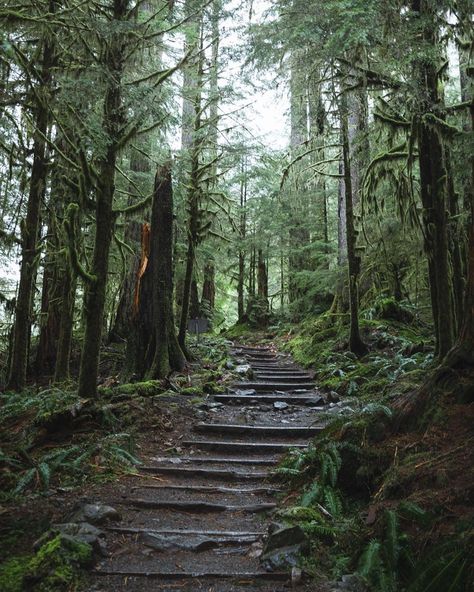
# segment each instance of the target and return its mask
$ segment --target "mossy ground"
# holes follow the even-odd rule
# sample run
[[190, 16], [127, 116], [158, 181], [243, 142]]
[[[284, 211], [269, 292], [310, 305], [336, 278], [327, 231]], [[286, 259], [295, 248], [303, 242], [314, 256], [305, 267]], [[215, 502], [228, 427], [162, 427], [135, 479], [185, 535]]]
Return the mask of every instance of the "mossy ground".
[[[430, 415], [430, 422], [409, 433], [399, 433], [393, 421], [394, 415], [389, 407], [403, 394], [416, 392], [434, 366], [431, 341], [426, 326], [412, 321], [406, 325], [397, 318], [368, 318], [361, 321], [362, 334], [369, 347], [369, 354], [360, 359], [347, 351], [347, 326], [336, 317], [326, 314], [309, 320], [296, 328], [287, 328], [278, 339], [300, 364], [314, 371], [318, 383], [324, 391], [335, 391], [341, 398], [354, 398], [354, 413], [333, 420], [315, 442], [314, 451], [321, 451], [327, 446], [335, 446], [339, 452], [340, 464], [331, 468], [338, 471], [334, 489], [342, 504], [335, 506], [331, 491], [325, 495], [327, 473], [324, 457], [318, 452], [296, 462], [285, 461], [283, 475], [290, 482], [285, 500], [286, 515], [304, 527], [311, 537], [312, 551], [303, 561], [305, 568], [314, 573], [336, 578], [345, 573], [357, 571], [371, 590], [379, 592], [405, 590], [439, 592], [467, 592], [474, 583], [474, 563], [469, 550], [474, 542], [472, 425], [474, 409], [445, 397], [437, 400], [436, 411]], [[329, 512], [323, 515], [323, 523], [310, 521], [300, 508], [301, 504], [320, 511], [321, 507]]]
[[[5, 393], [0, 396], [0, 477], [2, 511], [0, 515], [0, 557], [4, 562], [0, 569], [0, 591], [17, 592], [25, 574], [40, 571], [44, 565], [40, 555], [32, 555], [32, 543], [54, 523], [62, 522], [66, 513], [71, 511], [78, 498], [96, 491], [105, 496], [118, 479], [133, 479], [138, 455], [147, 457], [148, 450], [165, 449], [189, 426], [189, 415], [195, 412], [193, 401], [196, 397], [201, 401], [211, 393], [220, 392], [231, 375], [224, 367], [228, 356], [228, 342], [222, 338], [206, 336], [189, 345], [195, 359], [183, 373], [170, 376], [166, 381], [147, 381], [121, 384], [115, 367], [109, 366], [110, 375], [103, 375], [98, 398], [93, 400], [79, 399], [73, 384], [54, 387], [31, 388], [21, 393]], [[36, 585], [30, 577], [27, 589], [44, 592], [75, 589], [76, 567], [83, 563], [77, 555], [62, 562], [62, 546], [57, 565], [43, 573]], [[114, 352], [113, 360], [118, 360], [118, 353]]]
[[81, 568], [87, 567], [93, 561], [92, 549], [89, 545], [77, 542], [58, 535], [46, 543], [33, 555], [18, 556], [12, 557], [0, 565], [0, 591], [5, 592], [23, 592], [27, 590], [33, 592], [68, 592], [76, 588], [82, 576]]

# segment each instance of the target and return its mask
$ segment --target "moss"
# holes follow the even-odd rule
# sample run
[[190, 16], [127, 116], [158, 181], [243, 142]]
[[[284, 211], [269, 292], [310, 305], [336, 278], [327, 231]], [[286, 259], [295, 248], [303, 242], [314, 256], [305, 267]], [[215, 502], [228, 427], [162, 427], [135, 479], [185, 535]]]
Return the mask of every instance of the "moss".
[[220, 384], [216, 382], [209, 382], [204, 385], [203, 389], [205, 393], [212, 394], [217, 394], [224, 393], [226, 389]]
[[66, 592], [77, 587], [80, 577], [80, 569], [91, 565], [93, 558], [92, 548], [86, 544], [77, 542], [66, 536], [58, 535], [51, 540], [45, 543], [34, 556], [22, 556], [14, 557], [0, 565], [0, 591], [5, 592], [21, 592], [26, 589], [33, 592]]
[[198, 397], [203, 395], [203, 388], [200, 386], [193, 386], [189, 387], [183, 388], [180, 390], [180, 394]]
[[128, 395], [149, 396], [159, 394], [164, 391], [164, 386], [162, 381], [158, 380], [151, 380], [140, 382], [123, 384], [115, 387], [99, 387], [98, 391], [100, 395], [106, 398], [110, 398], [116, 395]]
[[23, 578], [29, 567], [31, 556], [24, 556], [22, 557], [15, 557], [11, 558], [0, 565], [0, 589], [3, 592], [21, 592], [22, 590]]

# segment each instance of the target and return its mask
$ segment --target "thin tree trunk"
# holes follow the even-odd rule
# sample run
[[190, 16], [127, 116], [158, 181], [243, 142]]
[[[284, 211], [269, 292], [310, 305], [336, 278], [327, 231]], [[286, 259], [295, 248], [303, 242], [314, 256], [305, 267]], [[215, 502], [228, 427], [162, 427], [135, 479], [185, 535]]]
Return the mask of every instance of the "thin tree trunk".
[[356, 236], [354, 224], [353, 201], [350, 142], [348, 124], [348, 119], [347, 98], [345, 93], [342, 94], [340, 108], [343, 151], [344, 175], [345, 205], [346, 221], [347, 255], [349, 286], [350, 324], [350, 329], [349, 346], [351, 351], [357, 355], [364, 355], [367, 351], [367, 347], [360, 336], [359, 321], [358, 282], [358, 278], [360, 271], [360, 258], [357, 254], [356, 247]]
[[[46, 137], [48, 133], [50, 101], [52, 86], [52, 70], [55, 60], [55, 41], [54, 34], [44, 39], [40, 80], [41, 91], [36, 94], [37, 102], [35, 109], [35, 123], [33, 151], [33, 161], [30, 180], [26, 217], [22, 225], [22, 238], [20, 280], [17, 294], [8, 388], [16, 390], [20, 390], [25, 386], [27, 373], [31, 327], [32, 323], [31, 317], [34, 293], [34, 285], [39, 255], [37, 251], [37, 244], [40, 227], [41, 204], [45, 194], [48, 171], [46, 156]], [[56, 2], [50, 0], [49, 7], [49, 13], [54, 12]]]
[[125, 47], [121, 32], [115, 28], [117, 23], [125, 20], [128, 10], [128, 0], [115, 0], [113, 8], [113, 28], [105, 54], [105, 65], [107, 72], [107, 80], [102, 127], [108, 140], [106, 153], [98, 163], [98, 177], [96, 195], [95, 228], [94, 247], [92, 261], [91, 276], [87, 282], [85, 298], [85, 331], [81, 361], [78, 390], [80, 397], [96, 396], [100, 349], [102, 338], [109, 255], [115, 220], [113, 205], [115, 189], [115, 170], [121, 134], [122, 120], [121, 110], [122, 104], [121, 88]]

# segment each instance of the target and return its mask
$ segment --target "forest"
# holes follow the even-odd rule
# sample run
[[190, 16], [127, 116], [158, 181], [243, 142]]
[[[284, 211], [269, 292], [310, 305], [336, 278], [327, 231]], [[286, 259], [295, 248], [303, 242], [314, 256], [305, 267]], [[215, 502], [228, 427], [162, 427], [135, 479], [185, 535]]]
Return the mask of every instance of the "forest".
[[1, 592], [142, 592], [146, 591], [281, 592], [292, 588], [316, 592], [471, 592], [474, 585], [474, 5], [467, 0], [1, 0], [0, 9], [0, 586]]

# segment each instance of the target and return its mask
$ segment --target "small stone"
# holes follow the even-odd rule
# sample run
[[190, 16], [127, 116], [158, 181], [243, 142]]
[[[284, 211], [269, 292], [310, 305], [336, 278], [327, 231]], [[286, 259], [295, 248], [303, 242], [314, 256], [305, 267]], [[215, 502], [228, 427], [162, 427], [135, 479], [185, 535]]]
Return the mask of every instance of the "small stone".
[[242, 365], [238, 365], [235, 369], [234, 372], [240, 376], [246, 376], [248, 377], [252, 375], [252, 369], [250, 365], [248, 364], [240, 364]]
[[102, 524], [109, 520], [115, 521], [116, 520], [121, 520], [121, 517], [118, 511], [114, 508], [110, 506], [98, 503], [93, 504], [87, 503], [82, 506], [78, 511], [73, 514], [70, 521], [73, 522], [86, 522], [95, 525]]
[[273, 405], [275, 409], [283, 410], [288, 408], [289, 406], [286, 402], [280, 401], [275, 401]]
[[291, 579], [292, 587], [295, 587], [301, 583], [302, 577], [302, 571], [301, 569], [297, 567], [293, 567], [291, 573]]
[[256, 395], [256, 390], [254, 389], [236, 389], [235, 391], [235, 395], [238, 396], [247, 397]]
[[336, 403], [340, 401], [340, 398], [337, 392], [333, 391], [331, 391], [327, 396], [327, 401], [330, 403]]

